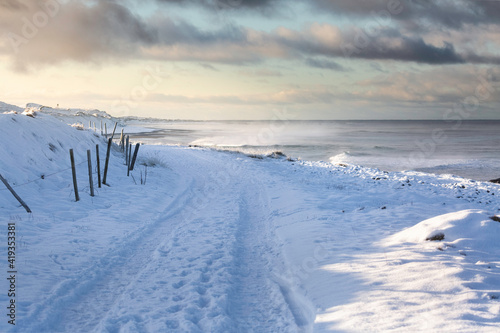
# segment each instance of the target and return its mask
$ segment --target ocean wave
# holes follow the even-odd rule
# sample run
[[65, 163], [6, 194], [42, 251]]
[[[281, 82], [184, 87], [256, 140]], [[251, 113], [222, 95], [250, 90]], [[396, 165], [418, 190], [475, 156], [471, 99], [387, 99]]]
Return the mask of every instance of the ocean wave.
[[329, 158], [330, 163], [335, 164], [356, 164], [353, 158], [349, 151], [346, 151], [336, 155]]
[[372, 147], [374, 148], [373, 149], [377, 150], [388, 151], [393, 151], [397, 150], [396, 148], [392, 147], [384, 146], [380, 146], [376, 145]]

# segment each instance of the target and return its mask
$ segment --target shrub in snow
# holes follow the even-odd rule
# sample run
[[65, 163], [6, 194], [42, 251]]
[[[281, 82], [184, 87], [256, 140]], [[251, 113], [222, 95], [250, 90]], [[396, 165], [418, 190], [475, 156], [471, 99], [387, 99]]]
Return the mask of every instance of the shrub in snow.
[[163, 167], [167, 167], [167, 165], [163, 158], [162, 158], [158, 152], [156, 152], [152, 154], [147, 154], [147, 155], [140, 158], [140, 165], [143, 165], [147, 167], [154, 167], [158, 166]]

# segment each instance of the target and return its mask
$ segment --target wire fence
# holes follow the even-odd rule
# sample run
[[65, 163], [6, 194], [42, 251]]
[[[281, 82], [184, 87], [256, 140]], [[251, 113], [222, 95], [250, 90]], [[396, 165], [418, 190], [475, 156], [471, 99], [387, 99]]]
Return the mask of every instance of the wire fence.
[[[102, 184], [109, 186], [106, 181], [106, 177], [108, 169], [110, 154], [110, 150], [113, 145], [113, 136], [114, 136], [117, 124], [115, 123], [112, 136], [108, 140], [107, 147], [106, 158], [102, 160], [99, 156], [99, 145], [96, 145], [96, 154], [95, 159], [98, 163], [93, 168], [92, 165], [91, 151], [87, 149], [87, 159], [81, 162], [76, 164], [74, 160], [73, 149], [70, 149], [71, 166], [57, 171], [46, 174], [43, 174], [35, 179], [29, 180], [23, 183], [19, 184], [10, 185], [8, 181], [0, 175], [0, 178], [7, 188], [0, 189], [0, 191], [10, 191], [29, 213], [31, 213], [30, 209], [26, 204], [19, 196], [14, 189], [44, 180], [62, 173], [72, 170], [74, 188], [75, 200], [78, 201], [80, 200], [78, 192], [76, 168], [84, 164], [87, 164], [89, 169], [88, 173], [90, 184], [83, 189], [90, 188], [90, 195], [94, 197], [94, 182], [93, 177], [96, 173], [98, 176], [98, 181], [99, 189], [101, 186], [101, 174], [100, 166], [103, 161], [105, 162], [104, 168], [104, 172], [102, 180]], [[122, 130], [122, 134], [120, 138], [120, 149], [125, 155], [127, 170], [127, 176], [131, 176], [129, 172], [133, 170], [140, 144], [141, 143], [137, 143], [132, 158], [132, 142], [129, 141], [129, 135], [126, 136], [127, 141], [125, 146], [125, 138]], [[141, 184], [145, 184], [142, 179], [142, 171], [141, 174]], [[133, 181], [137, 184], [133, 176], [132, 174]]]
[[[63, 169], [53, 173], [48, 174], [44, 174], [39, 178], [31, 180], [21, 184], [11, 185], [12, 188], [17, 188], [23, 186], [40, 181], [42, 181], [49, 177], [51, 177], [64, 172], [71, 170], [71, 166], [67, 168]], [[75, 165], [77, 166], [88, 163], [87, 162], [87, 161], [82, 162]], [[0, 191], [7, 191], [8, 189], [6, 188], [4, 189], [0, 189]], [[93, 174], [97, 174], [97, 171], [94, 171]], [[102, 159], [99, 160], [102, 161]]]
[[[72, 170], [74, 188], [75, 200], [78, 201], [80, 200], [78, 192], [76, 168], [84, 164], [88, 164], [89, 185], [83, 188], [89, 188], [91, 197], [94, 197], [94, 182], [93, 177], [96, 173], [98, 176], [98, 184], [100, 189], [101, 184], [108, 185], [106, 179], [110, 156], [110, 150], [113, 145], [113, 139], [117, 125], [116, 121], [110, 138], [107, 141], [107, 150], [105, 159], [101, 159], [99, 156], [99, 145], [96, 145], [96, 160], [97, 164], [94, 168], [92, 165], [91, 151], [87, 149], [87, 159], [77, 164], [75, 163], [73, 149], [69, 149], [71, 162], [71, 166], [48, 174], [43, 174], [35, 179], [29, 180], [23, 183], [19, 184], [10, 185], [7, 179], [5, 179], [0, 173], [0, 179], [7, 188], [1, 188], [0, 191], [10, 191], [11, 193], [26, 210], [28, 213], [32, 213], [31, 209], [28, 206], [16, 192], [14, 189], [44, 180], [62, 173]], [[140, 143], [137, 143], [132, 158], [132, 142], [130, 142], [128, 134], [126, 137], [126, 146], [125, 143], [125, 138], [123, 128], [122, 130], [119, 147], [122, 153], [125, 153], [126, 164], [127, 168], [127, 176], [130, 176], [130, 171], [133, 171]], [[103, 177], [101, 182], [100, 164], [103, 160], [105, 163]], [[105, 137], [107, 137], [107, 130], [105, 125]], [[141, 184], [145, 184], [142, 179], [142, 171], [141, 174]], [[137, 184], [133, 176], [132, 174], [133, 181]], [[101, 127], [101, 136], [103, 135]]]

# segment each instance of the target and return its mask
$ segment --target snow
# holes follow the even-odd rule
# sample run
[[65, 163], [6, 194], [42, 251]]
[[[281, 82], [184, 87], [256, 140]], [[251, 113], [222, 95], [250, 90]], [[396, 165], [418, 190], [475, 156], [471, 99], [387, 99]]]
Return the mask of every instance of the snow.
[[[6, 315], [0, 322], [0, 332], [300, 332], [387, 331], [494, 332], [500, 329], [500, 223], [491, 219], [499, 210], [500, 185], [454, 177], [412, 172], [386, 173], [380, 170], [321, 162], [295, 161], [280, 157], [259, 159], [236, 153], [190, 147], [141, 145], [135, 169], [128, 178], [123, 155], [116, 145], [112, 148], [107, 185], [97, 189], [95, 197], [89, 195], [86, 149], [92, 150], [95, 184], [95, 145], [100, 145], [101, 169], [104, 165], [105, 139], [88, 127], [88, 121], [109, 121], [108, 127], [120, 119], [108, 118], [105, 114], [72, 109], [60, 111], [29, 105], [33, 118], [8, 105], [0, 116], [0, 172], [34, 212], [28, 215], [11, 194], [0, 186], [0, 223], [2, 230], [3, 275], [0, 279], [0, 303], [7, 314], [7, 224], [16, 222], [16, 326], [8, 325]], [[74, 148], [81, 201], [75, 203], [68, 150]], [[440, 233], [445, 237], [439, 241], [425, 240]], [[82, 122], [84, 131], [67, 125]]]
[[2, 102], [0, 100], [0, 113], [17, 112], [22, 112], [24, 109], [20, 107]]
[[392, 243], [400, 243], [411, 242], [415, 243], [424, 242], [433, 238], [438, 235], [441, 235], [446, 243], [474, 248], [481, 248], [494, 250], [496, 241], [500, 235], [500, 229], [497, 228], [499, 222], [492, 219], [492, 216], [485, 211], [477, 210], [465, 210], [439, 216], [426, 220], [391, 237]]

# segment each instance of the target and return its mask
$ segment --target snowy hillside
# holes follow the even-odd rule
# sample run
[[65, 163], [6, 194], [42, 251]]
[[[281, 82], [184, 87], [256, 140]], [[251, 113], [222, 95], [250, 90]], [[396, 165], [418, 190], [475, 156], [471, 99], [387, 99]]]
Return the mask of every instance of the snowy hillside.
[[80, 160], [86, 157], [86, 150], [92, 148], [99, 142], [103, 142], [96, 133], [88, 131], [80, 131], [64, 124], [58, 119], [38, 112], [34, 118], [21, 114], [6, 114], [0, 115], [0, 125], [3, 144], [0, 165], [1, 173], [15, 185], [23, 183], [52, 173], [67, 165], [69, 148], [73, 148]]
[[100, 133], [101, 127], [101, 121], [103, 127], [106, 123], [108, 133], [111, 133], [115, 122], [120, 122], [119, 119], [112, 117], [106, 112], [94, 109], [80, 109], [70, 108], [66, 109], [57, 107], [58, 108], [49, 107], [34, 103], [28, 103], [25, 111], [32, 111], [39, 113], [53, 116], [60, 120], [69, 124], [79, 123], [83, 125], [87, 128], [95, 126]]
[[[98, 332], [286, 332], [391, 331], [494, 332], [500, 330], [500, 222], [491, 219], [500, 212], [500, 185], [414, 172], [388, 173], [380, 170], [318, 162], [300, 162], [279, 158], [254, 158], [236, 153], [172, 146], [140, 146], [137, 166], [128, 178], [122, 152], [116, 146], [112, 148], [107, 185], [97, 189], [95, 146], [100, 145], [101, 169], [104, 165], [105, 139], [92, 130], [79, 130], [60, 121], [74, 123], [65, 112], [33, 106], [35, 118], [19, 113], [0, 114], [0, 172], [34, 212], [28, 215], [7, 189], [0, 183], [0, 224], [4, 226], [2, 246], [4, 255], [0, 299], [4, 312], [14, 298], [16, 327], [8, 323], [8, 315], [0, 323], [0, 332]], [[9, 296], [7, 249], [8, 223], [15, 224], [15, 297]], [[75, 202], [68, 150], [74, 148], [81, 201]], [[96, 196], [90, 197], [86, 149], [91, 149]], [[71, 114], [87, 121], [94, 115]]]
[[17, 112], [22, 112], [23, 110], [22, 108], [17, 106], [5, 103], [0, 101], [0, 113], [8, 112], [12, 111]]

